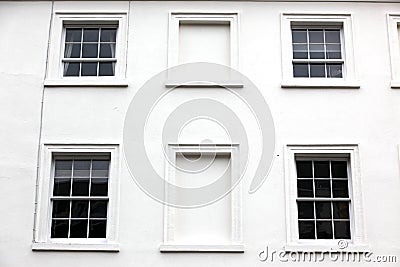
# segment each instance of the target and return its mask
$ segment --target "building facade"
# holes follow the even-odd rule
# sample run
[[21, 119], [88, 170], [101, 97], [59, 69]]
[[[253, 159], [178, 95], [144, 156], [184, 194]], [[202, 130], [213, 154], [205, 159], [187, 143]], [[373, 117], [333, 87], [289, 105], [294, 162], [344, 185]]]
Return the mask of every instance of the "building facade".
[[[312, 264], [343, 265], [398, 266], [400, 259], [400, 34], [400, 1], [263, 1], [0, 1], [0, 27], [3, 37], [0, 43], [1, 124], [0, 197], [1, 203], [0, 266], [69, 266], [73, 264], [80, 266], [112, 265], [117, 266], [239, 266], [288, 265], [307, 266]], [[220, 191], [207, 190], [207, 186], [217, 184]], [[181, 192], [172, 185], [187, 188]]]

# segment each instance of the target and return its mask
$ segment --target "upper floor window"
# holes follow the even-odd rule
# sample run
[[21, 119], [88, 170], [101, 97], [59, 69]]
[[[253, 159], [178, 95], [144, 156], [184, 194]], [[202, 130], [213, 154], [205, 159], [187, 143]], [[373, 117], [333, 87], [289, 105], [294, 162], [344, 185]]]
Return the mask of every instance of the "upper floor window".
[[96, 27], [77, 27], [74, 26], [65, 28], [65, 41], [63, 63], [63, 76], [115, 76], [115, 65], [117, 61], [116, 54], [116, 42], [117, 28], [116, 26]]

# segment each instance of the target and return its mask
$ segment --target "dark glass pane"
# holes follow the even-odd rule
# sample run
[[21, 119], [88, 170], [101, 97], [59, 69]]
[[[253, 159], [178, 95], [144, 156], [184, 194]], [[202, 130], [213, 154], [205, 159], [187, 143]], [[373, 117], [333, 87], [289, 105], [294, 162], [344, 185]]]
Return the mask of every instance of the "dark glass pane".
[[340, 30], [325, 30], [325, 42], [328, 43], [340, 43]]
[[89, 220], [89, 238], [106, 238], [106, 227], [107, 221], [105, 220]]
[[292, 42], [295, 43], [307, 43], [307, 31], [305, 30], [292, 30]]
[[294, 77], [307, 77], [308, 79], [309, 75], [308, 68], [308, 64], [304, 64], [300, 63], [301, 64], [295, 63], [297, 64], [293, 64], [293, 71]]
[[73, 179], [72, 190], [72, 196], [89, 196], [89, 178], [75, 178]]
[[298, 179], [297, 182], [297, 187], [298, 197], [313, 197], [313, 180], [308, 180]]
[[82, 49], [82, 58], [97, 58], [98, 56], [98, 45], [96, 44], [85, 44], [84, 42]]
[[350, 222], [348, 221], [336, 221], [335, 223], [334, 221], [335, 233], [335, 238], [338, 239], [351, 239], [350, 228]]
[[306, 44], [294, 44], [293, 47], [293, 58], [296, 59], [307, 59], [308, 57], [308, 49]]
[[316, 225], [317, 227], [317, 239], [331, 239], [333, 238], [332, 229], [332, 222], [330, 221], [317, 221]]
[[80, 56], [81, 44], [77, 43], [66, 43], [65, 46], [64, 57], [67, 58], [79, 58]]
[[70, 238], [86, 238], [87, 236], [87, 226], [88, 220], [86, 219], [84, 220], [71, 220], [70, 233]]
[[89, 201], [87, 200], [72, 200], [71, 214], [71, 218], [88, 218], [88, 209]]
[[74, 76], [79, 76], [80, 68], [80, 63], [76, 63], [66, 62], [64, 64], [64, 76], [71, 76], [76, 77]]
[[315, 225], [314, 221], [299, 221], [299, 239], [315, 239]]
[[52, 220], [51, 233], [51, 238], [68, 238], [68, 234], [69, 222], [68, 220]]
[[331, 207], [331, 203], [329, 202], [321, 202], [319, 201], [315, 203], [316, 207], [316, 218], [319, 219], [330, 219], [332, 218]]
[[311, 44], [310, 47], [310, 58], [313, 59], [324, 59], [325, 57], [324, 45], [322, 44]]
[[109, 161], [107, 160], [93, 160], [92, 163], [92, 177], [108, 177], [109, 167]]
[[301, 219], [314, 219], [314, 202], [310, 201], [301, 201], [303, 202], [298, 202], [298, 218]]
[[103, 42], [116, 42], [116, 29], [103, 29], [101, 30], [101, 34], [100, 41]]
[[55, 163], [55, 177], [66, 177], [70, 178], [72, 173], [72, 160], [56, 160]]
[[81, 75], [84, 76], [96, 76], [97, 74], [97, 62], [95, 63], [82, 63], [82, 71]]
[[341, 48], [340, 44], [327, 44], [326, 47], [326, 58], [329, 59], [341, 59]]
[[78, 28], [67, 28], [66, 31], [66, 35], [65, 42], [80, 42], [81, 40], [82, 30]]
[[323, 180], [315, 180], [315, 196], [318, 197], [331, 197], [331, 191], [330, 184], [330, 180], [325, 179]]
[[70, 201], [68, 200], [54, 200], [53, 203], [52, 217], [55, 218], [69, 218], [70, 205]]
[[334, 201], [333, 204], [333, 213], [334, 219], [349, 219], [349, 203], [347, 202], [338, 202]]
[[331, 161], [331, 165], [332, 175], [333, 178], [348, 178], [347, 173], [347, 161]]
[[333, 193], [333, 197], [342, 197], [346, 198], [349, 196], [348, 191], [348, 184], [347, 180], [332, 180]]
[[296, 161], [296, 165], [297, 175], [298, 178], [311, 178], [313, 177], [312, 172], [312, 161]]
[[108, 179], [106, 178], [92, 178], [91, 181], [91, 196], [107, 196], [108, 192]]
[[323, 32], [322, 30], [309, 30], [309, 42], [312, 43], [324, 43]]
[[329, 162], [330, 161], [314, 161], [314, 177], [317, 178], [328, 178], [330, 177]]
[[74, 173], [73, 177], [81, 177], [79, 178], [86, 177], [86, 178], [90, 177], [90, 171], [91, 165], [90, 167], [91, 161], [89, 160], [75, 160], [74, 163]]
[[325, 64], [321, 64], [317, 63], [318, 64], [310, 64], [310, 77], [314, 77], [316, 78], [321, 77], [325, 77]]
[[327, 77], [332, 78], [342, 78], [342, 65], [340, 64], [327, 64]]
[[91, 200], [90, 203], [90, 218], [107, 218], [107, 207], [108, 201], [104, 200]]
[[111, 43], [107, 43], [105, 44], [101, 44], [100, 47], [100, 53], [99, 57], [102, 58], [114, 58], [115, 56], [115, 44]]
[[55, 178], [54, 180], [54, 184], [53, 195], [56, 196], [69, 196], [70, 194], [71, 183], [71, 179], [69, 178]]
[[83, 41], [86, 42], [98, 42], [99, 38], [99, 30], [97, 29], [84, 29], [83, 34]]
[[99, 76], [114, 76], [115, 74], [115, 63], [113, 62], [105, 62], [103, 63], [98, 63], [100, 64], [99, 69]]

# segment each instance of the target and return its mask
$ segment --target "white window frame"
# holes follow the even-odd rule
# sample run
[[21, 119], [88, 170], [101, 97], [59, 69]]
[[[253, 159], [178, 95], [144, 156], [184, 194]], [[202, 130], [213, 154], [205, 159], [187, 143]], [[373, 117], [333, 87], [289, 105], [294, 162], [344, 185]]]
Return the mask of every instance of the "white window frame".
[[[362, 204], [362, 194], [360, 168], [360, 163], [358, 145], [349, 144], [351, 145], [287, 145], [285, 148], [285, 186], [287, 239], [285, 247], [285, 251], [314, 251], [318, 252], [331, 251], [352, 251], [365, 252], [369, 251], [366, 234], [364, 230], [364, 214]], [[329, 157], [347, 157], [349, 161], [349, 171], [350, 169], [349, 182], [350, 212], [351, 240], [347, 240], [348, 246], [344, 248], [339, 247], [337, 239], [328, 240], [324, 239], [319, 239], [307, 240], [299, 239], [298, 230], [297, 195], [297, 184], [296, 155], [299, 156], [328, 158]]]
[[[281, 36], [282, 70], [282, 79], [281, 88], [351, 88], [353, 89], [360, 88], [359, 82], [357, 81], [354, 62], [353, 41], [352, 18], [351, 14], [323, 14], [285, 13], [281, 13]], [[343, 78], [294, 78], [293, 73], [293, 67], [292, 62], [293, 58], [292, 39], [291, 37], [292, 25], [297, 26], [311, 27], [316, 26], [322, 27], [339, 26], [341, 27], [342, 59], [344, 61], [343, 68]]]
[[399, 37], [400, 17], [400, 13], [388, 13], [387, 16], [387, 21], [388, 33], [390, 53], [391, 67], [391, 88], [396, 89], [400, 89], [400, 42]]
[[[56, 12], [53, 17], [53, 21], [51, 27], [48, 56], [47, 71], [44, 86], [48, 87], [89, 86], [99, 86], [124, 87], [128, 86], [126, 79], [127, 33], [128, 28], [127, 21], [127, 13], [121, 12], [93, 13], [94, 14], [86, 13]], [[65, 45], [65, 26], [72, 25], [80, 26], [91, 25], [117, 25], [116, 53], [115, 76], [95, 76], [63, 77], [63, 53]]]
[[[119, 184], [119, 145], [75, 145], [53, 144], [45, 144], [40, 155], [39, 174], [37, 185], [37, 202], [35, 208], [34, 241], [33, 239], [32, 250], [45, 251], [55, 250], [66, 251], [70, 250], [75, 251], [119, 251], [118, 237], [117, 226], [118, 228]], [[110, 154], [109, 189], [108, 195], [109, 199], [108, 206], [107, 229], [107, 239], [97, 238], [71, 238], [61, 238], [53, 239], [50, 237], [51, 231], [51, 199], [54, 179], [52, 169], [55, 156], [64, 155], [89, 155], [106, 154]]]
[[[228, 244], [213, 245], [215, 244], [177, 244], [174, 238], [175, 232], [175, 224], [174, 220], [176, 208], [166, 205], [164, 207], [164, 229], [163, 242], [159, 248], [161, 252], [244, 252], [242, 228], [242, 196], [241, 181], [231, 192], [231, 242]], [[176, 170], [173, 166], [175, 165], [177, 153], [201, 153], [229, 154], [231, 161], [231, 169], [232, 181], [240, 174], [239, 163], [239, 144], [217, 144], [213, 145], [199, 144], [169, 144], [167, 150], [169, 162], [165, 162], [165, 180], [173, 184], [176, 176]], [[168, 198], [168, 187], [166, 183], [165, 192]]]

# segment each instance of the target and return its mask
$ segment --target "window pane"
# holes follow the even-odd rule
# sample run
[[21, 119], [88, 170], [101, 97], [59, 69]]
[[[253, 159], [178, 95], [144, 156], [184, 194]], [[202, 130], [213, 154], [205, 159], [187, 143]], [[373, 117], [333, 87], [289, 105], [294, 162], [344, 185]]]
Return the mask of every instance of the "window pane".
[[84, 29], [83, 34], [83, 41], [86, 42], [98, 42], [99, 38], [99, 29]]
[[334, 180], [332, 181], [333, 193], [333, 197], [341, 197], [346, 198], [349, 196], [348, 191], [348, 184], [347, 180]]
[[106, 220], [89, 220], [89, 238], [106, 238]]
[[72, 192], [72, 196], [89, 196], [89, 178], [75, 178], [73, 179]]
[[100, 58], [114, 58], [115, 56], [115, 44], [111, 43], [107, 43], [105, 44], [100, 44]]
[[56, 196], [69, 196], [70, 194], [71, 183], [71, 179], [69, 178], [55, 178], [54, 180], [54, 184], [53, 195]]
[[328, 43], [340, 43], [340, 30], [325, 30], [325, 42]]
[[312, 161], [296, 161], [296, 165], [297, 175], [298, 178], [311, 178], [313, 177], [312, 172]]
[[351, 238], [350, 231], [350, 222], [348, 221], [336, 221], [335, 223], [334, 221], [335, 233], [335, 238], [338, 239], [349, 239]]
[[99, 69], [99, 76], [114, 76], [115, 74], [115, 63], [113, 62], [105, 62], [103, 63], [98, 63], [100, 64]]
[[334, 201], [333, 204], [333, 213], [334, 219], [349, 219], [349, 203], [347, 202], [342, 201], [338, 202]]
[[69, 221], [67, 220], [52, 220], [51, 233], [51, 238], [67, 238], [68, 236]]
[[298, 205], [298, 218], [301, 219], [314, 219], [314, 202], [310, 201], [305, 202], [305, 201], [300, 202], [299, 200]]
[[98, 56], [98, 45], [96, 44], [85, 44], [84, 42], [82, 50], [82, 58], [97, 58]]
[[53, 203], [52, 217], [55, 218], [69, 218], [70, 205], [70, 201], [68, 200], [54, 200]]
[[295, 43], [307, 43], [307, 31], [305, 30], [292, 30], [292, 42]]
[[325, 64], [321, 64], [317, 63], [319, 64], [310, 64], [310, 77], [320, 77], [324, 78], [325, 76]]
[[308, 49], [306, 44], [293, 44], [293, 58], [296, 59], [307, 59], [308, 57]]
[[79, 58], [80, 56], [81, 45], [79, 42], [78, 44], [72, 43], [66, 43], [65, 46], [64, 57], [67, 58]]
[[108, 201], [104, 200], [91, 200], [90, 203], [90, 218], [107, 218], [107, 205]]
[[79, 76], [80, 68], [80, 63], [76, 63], [66, 62], [64, 64], [64, 76]]
[[315, 203], [316, 207], [316, 218], [319, 219], [330, 219], [332, 218], [331, 207], [331, 202], [321, 202], [319, 201]]
[[309, 42], [312, 43], [324, 43], [323, 32], [322, 30], [309, 30]]
[[97, 63], [82, 63], [82, 76], [96, 76], [97, 74]]
[[88, 209], [89, 201], [87, 200], [72, 200], [71, 213], [71, 218], [88, 218]]
[[314, 177], [317, 178], [329, 178], [330, 176], [329, 161], [314, 161]]
[[325, 57], [324, 45], [322, 44], [310, 44], [310, 58], [313, 59], [324, 59]]
[[308, 64], [301, 64], [303, 63], [297, 64], [293, 64], [293, 69], [294, 77], [307, 77], [308, 79], [309, 75], [308, 68]]
[[92, 177], [108, 177], [109, 167], [109, 161], [107, 160], [93, 160], [92, 163]]
[[107, 196], [108, 192], [108, 179], [106, 178], [92, 178], [91, 181], [91, 191], [90, 195], [93, 196]]
[[303, 180], [297, 180], [297, 187], [298, 197], [313, 197], [313, 180], [309, 179], [305, 180], [301, 179]]
[[315, 225], [314, 221], [299, 221], [299, 239], [315, 239]]
[[55, 163], [55, 177], [66, 177], [70, 178], [72, 173], [72, 160], [56, 160]]
[[82, 30], [79, 28], [67, 28], [66, 31], [66, 37], [65, 42], [81, 42], [81, 40]]
[[315, 196], [318, 197], [331, 197], [330, 180], [325, 179], [323, 180], [315, 180]]
[[87, 177], [87, 179], [90, 175], [91, 161], [89, 160], [75, 160], [74, 163], [74, 173], [73, 178], [78, 177], [82, 178], [83, 177]]
[[332, 177], [335, 178], [348, 178], [347, 173], [347, 161], [331, 161], [331, 165]]
[[333, 238], [332, 229], [332, 222], [328, 221], [317, 221], [316, 225], [317, 227], [317, 238], [320, 239], [331, 239]]
[[100, 41], [103, 42], [116, 42], [116, 29], [102, 29], [101, 32], [101, 37]]
[[341, 59], [341, 48], [340, 44], [327, 44], [326, 47], [326, 58], [329, 59]]
[[342, 64], [327, 64], [327, 76], [330, 78], [342, 78]]
[[87, 224], [88, 220], [86, 219], [84, 220], [71, 220], [70, 233], [70, 238], [86, 238], [87, 236]]

